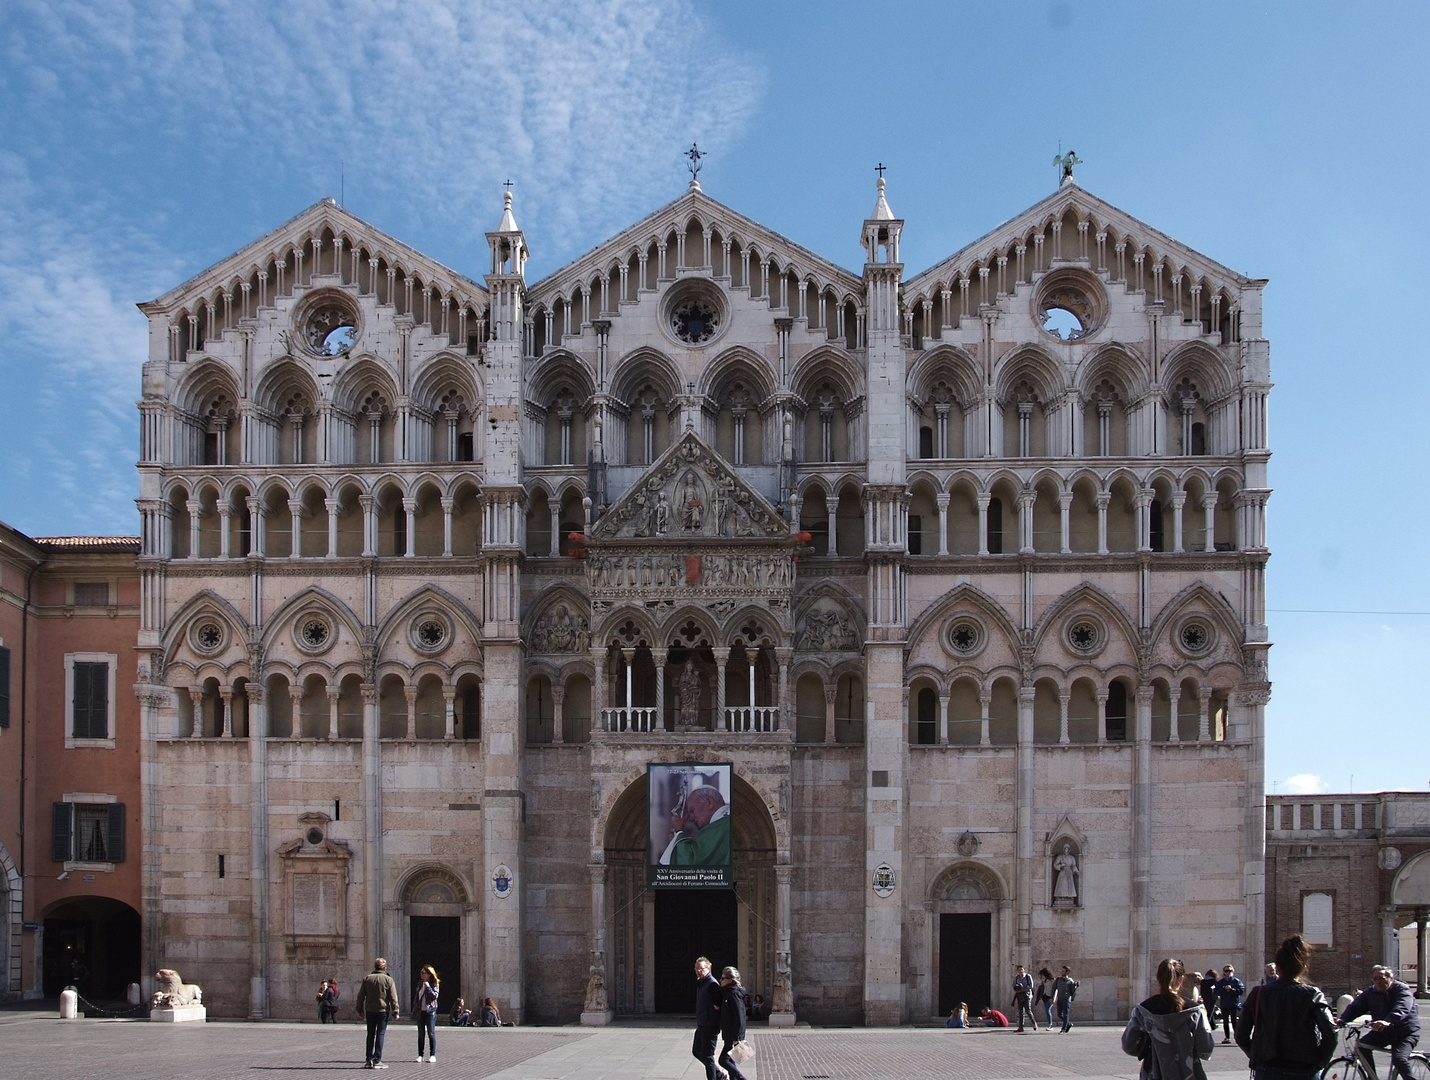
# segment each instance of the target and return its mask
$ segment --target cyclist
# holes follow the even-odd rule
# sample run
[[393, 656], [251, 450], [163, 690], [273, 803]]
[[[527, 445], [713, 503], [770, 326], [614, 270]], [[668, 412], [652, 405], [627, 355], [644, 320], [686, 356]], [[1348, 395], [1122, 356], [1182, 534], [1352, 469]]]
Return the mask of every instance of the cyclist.
[[1300, 980], [1308, 965], [1309, 947], [1299, 933], [1284, 940], [1275, 956], [1278, 978], [1274, 983], [1254, 986], [1235, 1026], [1236, 1041], [1249, 1058], [1256, 1080], [1311, 1080], [1333, 1059], [1337, 1047], [1336, 1028], [1330, 1005], [1319, 989]]
[[1416, 1001], [1409, 987], [1395, 978], [1395, 972], [1386, 966], [1376, 965], [1372, 970], [1372, 983], [1343, 1010], [1340, 1020], [1342, 1024], [1356, 1017], [1369, 1014], [1373, 1021], [1372, 1028], [1360, 1038], [1360, 1052], [1368, 1064], [1371, 1076], [1377, 1075], [1371, 1048], [1390, 1048], [1393, 1077], [1398, 1076], [1405, 1080], [1412, 1080], [1407, 1059], [1418, 1041], [1420, 1026]]

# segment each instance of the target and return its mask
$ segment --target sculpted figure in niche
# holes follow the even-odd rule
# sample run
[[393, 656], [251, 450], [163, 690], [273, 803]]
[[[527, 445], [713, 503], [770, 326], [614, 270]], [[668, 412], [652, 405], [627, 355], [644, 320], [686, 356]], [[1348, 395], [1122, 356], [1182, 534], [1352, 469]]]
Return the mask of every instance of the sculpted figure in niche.
[[604, 953], [596, 950], [592, 955], [584, 1007], [586, 1012], [605, 1012], [609, 1009], [608, 997], [604, 977]]
[[635, 497], [632, 514], [633, 526], [633, 535], [637, 537], [648, 537], [651, 533], [651, 509], [648, 504], [647, 495], [643, 492], [638, 492]]
[[655, 519], [654, 532], [656, 536], [664, 536], [669, 532], [670, 516], [670, 506], [665, 491], [661, 490], [658, 496], [658, 501], [654, 510]]
[[680, 502], [681, 527], [688, 532], [700, 532], [703, 520], [703, 507], [697, 487], [694, 471], [687, 471], [684, 478]]
[[693, 660], [688, 659], [678, 680], [677, 686], [679, 705], [679, 728], [683, 730], [691, 730], [698, 727], [700, 698], [702, 685], [700, 676], [694, 667]]
[[801, 646], [806, 649], [836, 651], [853, 650], [857, 645], [856, 636], [846, 614], [835, 610], [812, 611], [806, 618], [804, 633], [801, 640]]
[[1054, 857], [1052, 864], [1054, 875], [1053, 900], [1055, 906], [1073, 907], [1078, 905], [1080, 869], [1077, 856], [1071, 852], [1070, 844], [1063, 843], [1059, 854]]

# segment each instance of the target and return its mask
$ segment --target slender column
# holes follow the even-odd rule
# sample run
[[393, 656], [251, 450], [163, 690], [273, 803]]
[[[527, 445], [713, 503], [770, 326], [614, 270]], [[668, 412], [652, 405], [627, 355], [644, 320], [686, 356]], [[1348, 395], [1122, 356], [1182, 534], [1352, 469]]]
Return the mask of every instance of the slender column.
[[203, 692], [201, 686], [189, 686], [188, 691], [192, 706], [193, 721], [190, 734], [191, 738], [201, 738], [203, 734]]
[[1107, 740], [1106, 736], [1107, 716], [1106, 711], [1109, 695], [1107, 689], [1101, 688], [1097, 691], [1096, 697], [1098, 712], [1098, 721], [1097, 742], [1104, 745]]
[[990, 493], [980, 493], [976, 495], [978, 514], [978, 555], [989, 555], [988, 542], [988, 514], [989, 506], [992, 497]]
[[1067, 554], [1071, 553], [1070, 542], [1070, 509], [1073, 499], [1073, 492], [1060, 492], [1059, 497], [1060, 519], [1060, 553]]
[[202, 501], [196, 500], [189, 500], [186, 505], [190, 518], [190, 526], [189, 559], [198, 559], [200, 555], [200, 544], [201, 520], [203, 513]]
[[[381, 781], [381, 756], [379, 698], [377, 686], [364, 682], [361, 686], [362, 716], [362, 794], [364, 829], [362, 848], [363, 866], [372, 868], [383, 867], [384, 826], [383, 819], [383, 789]], [[365, 897], [366, 951], [376, 955], [384, 955], [383, 942], [382, 874], [377, 873], [365, 874]]]
[[[559, 682], [554, 682], [551, 688], [553, 707], [553, 730], [552, 741], [554, 745], [564, 743], [564, 685]], [[661, 679], [663, 674], [658, 667], [658, 699], [661, 691]]]
[[1423, 999], [1427, 997], [1427, 960], [1430, 960], [1430, 931], [1430, 911], [1423, 907], [1417, 910], [1417, 982], [1416, 997]]
[[828, 522], [828, 542], [827, 549], [830, 556], [838, 556], [837, 514], [840, 500], [837, 494], [832, 500], [827, 500]]
[[826, 706], [825, 729], [825, 743], [831, 745], [835, 743], [835, 709], [837, 697], [837, 684], [824, 684], [824, 694]]
[[938, 741], [939, 745], [949, 745], [948, 708], [950, 697], [947, 693], [939, 695], [939, 728]]
[[249, 934], [250, 990], [249, 1017], [257, 1019], [268, 1015], [267, 976], [269, 951], [268, 924], [269, 881], [268, 806], [266, 763], [266, 752], [268, 728], [264, 693], [261, 683], [251, 682], [244, 687], [248, 703], [248, 728], [250, 759], [250, 901]]
[[985, 746], [991, 745], [990, 719], [991, 705], [991, 693], [986, 690], [980, 690], [979, 700], [980, 706], [980, 745]]
[[1209, 552], [1215, 551], [1215, 513], [1217, 501], [1217, 495], [1214, 491], [1208, 493], [1201, 504], [1204, 515], [1204, 551]]
[[1173, 511], [1173, 539], [1172, 552], [1180, 552], [1184, 551], [1183, 538], [1183, 513], [1186, 496], [1186, 492], [1179, 492], [1171, 495], [1171, 503]]
[[1036, 492], [1023, 491], [1019, 495], [1018, 503], [1019, 509], [1020, 553], [1030, 553], [1034, 551], [1033, 534], [1033, 509], [1036, 499]]
[[1150, 533], [1150, 505], [1153, 499], [1154, 492], [1149, 489], [1141, 489], [1136, 492], [1135, 499], [1137, 530], [1137, 552], [1151, 552]]
[[364, 532], [362, 557], [375, 557], [377, 546], [376, 541], [377, 501], [376, 497], [369, 495], [360, 495], [359, 502], [363, 513], [364, 523]]
[[1015, 941], [1020, 950], [1028, 948], [1031, 943], [1032, 877], [1033, 863], [1033, 810], [1035, 795], [1033, 739], [1035, 688], [1029, 684], [1018, 688], [1016, 799], [1016, 888]]
[[1098, 555], [1108, 555], [1107, 536], [1107, 513], [1111, 497], [1110, 493], [1103, 492], [1097, 495], [1096, 500], [1098, 519]]
[[714, 730], [724, 730], [726, 711], [726, 665], [730, 651], [728, 647], [713, 649], [717, 667], [716, 719], [713, 726]]
[[341, 505], [339, 499], [326, 499], [325, 503], [328, 519], [328, 545], [327, 558], [332, 559], [336, 558], [338, 553], [338, 516]]
[[225, 687], [221, 687], [219, 692], [222, 703], [222, 728], [221, 735], [224, 739], [233, 737], [232, 722], [232, 689]]
[[339, 699], [340, 693], [338, 688], [328, 687], [327, 692], [329, 707], [329, 723], [328, 740], [336, 740], [338, 736]]
[[665, 685], [666, 667], [668, 656], [668, 649], [663, 648], [651, 649], [656, 673], [656, 718], [652, 728], [657, 729], [664, 727], [665, 707]]
[[301, 500], [289, 499], [288, 506], [290, 511], [291, 529], [290, 557], [296, 559], [301, 557], [301, 525], [303, 514], [303, 506]]
[[220, 550], [219, 557], [223, 559], [231, 558], [230, 522], [232, 513], [232, 507], [226, 504], [218, 506], [218, 511], [220, 518]]
[[592, 683], [593, 707], [594, 720], [598, 729], [603, 731], [608, 730], [605, 714], [606, 702], [606, 679], [605, 664], [606, 650], [601, 648], [592, 648], [591, 655], [594, 672], [594, 678]]
[[1062, 689], [1059, 693], [1060, 717], [1059, 744], [1066, 744], [1070, 743], [1069, 726], [1069, 720], [1070, 692]]
[[303, 695], [303, 687], [299, 684], [289, 686], [290, 706], [290, 738], [296, 739], [302, 737], [301, 716], [301, 703]]
[[625, 693], [624, 704], [629, 718], [629, 711], [633, 705], [632, 695], [633, 683], [633, 662], [635, 654], [635, 649], [622, 649], [622, 656], [624, 661], [625, 687]]
[[1138, 686], [1135, 696], [1136, 707], [1131, 804], [1132, 837], [1131, 850], [1132, 893], [1129, 914], [1129, 985], [1134, 996], [1141, 994], [1147, 985], [1150, 953], [1150, 927], [1151, 761], [1150, 742], [1152, 686]]
[[[593, 975], [599, 975], [602, 983], [606, 982], [605, 952], [606, 948], [606, 887], [607, 867], [602, 863], [590, 863], [588, 867], [591, 886], [591, 923], [593, 931], [590, 967]], [[587, 1007], [594, 1007], [594, 1011], [583, 1011], [581, 1017], [582, 1025], [603, 1026], [609, 1024], [614, 1018], [614, 1010], [609, 1008], [609, 999], [592, 1001], [588, 996]], [[597, 857], [604, 858], [604, 852], [596, 851]], [[663, 263], [665, 250], [662, 244], [661, 253]]]
[[405, 738], [409, 741], [416, 740], [416, 706], [418, 698], [418, 689], [414, 686], [404, 686], [404, 692], [406, 707], [406, 731]]
[[947, 493], [936, 495], [936, 501], [939, 517], [939, 544], [938, 555], [949, 555], [948, 540], [948, 509], [950, 497]]
[[792, 1026], [795, 1022], [793, 1001], [792, 968], [790, 962], [791, 940], [791, 889], [792, 869], [789, 852], [777, 852], [775, 872], [776, 884], [776, 970], [769, 1024], [773, 1027]]
[[790, 665], [792, 661], [793, 650], [788, 648], [780, 648], [775, 650], [778, 664], [778, 703], [777, 724], [778, 728], [788, 728], [789, 693], [788, 676]]
[[550, 504], [550, 519], [551, 533], [549, 551], [550, 557], [557, 557], [560, 553], [560, 504]]
[[405, 557], [415, 557], [415, 519], [418, 503], [415, 498], [404, 498], [402, 502], [405, 518], [405, 528], [406, 546]]
[[1210, 740], [1210, 702], [1212, 694], [1211, 687], [1201, 686], [1198, 691], [1199, 707], [1198, 741], [1205, 742]]
[[440, 500], [443, 516], [443, 557], [449, 557], [453, 556], [453, 513], [455, 505], [455, 498], [445, 497]]
[[455, 702], [456, 692], [454, 687], [447, 686], [443, 688], [444, 713], [444, 741], [453, 741], [455, 737]]

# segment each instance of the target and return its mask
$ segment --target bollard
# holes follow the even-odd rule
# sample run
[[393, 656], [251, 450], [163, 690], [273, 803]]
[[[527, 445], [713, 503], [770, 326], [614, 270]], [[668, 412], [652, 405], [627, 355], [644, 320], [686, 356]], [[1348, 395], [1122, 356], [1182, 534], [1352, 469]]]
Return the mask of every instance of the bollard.
[[141, 990], [138, 983], [130, 983], [127, 988], [127, 1001], [130, 1006], [138, 1006], [141, 1002]]
[[60, 994], [59, 1018], [63, 1020], [73, 1020], [78, 1019], [78, 992], [72, 987], [66, 987]]

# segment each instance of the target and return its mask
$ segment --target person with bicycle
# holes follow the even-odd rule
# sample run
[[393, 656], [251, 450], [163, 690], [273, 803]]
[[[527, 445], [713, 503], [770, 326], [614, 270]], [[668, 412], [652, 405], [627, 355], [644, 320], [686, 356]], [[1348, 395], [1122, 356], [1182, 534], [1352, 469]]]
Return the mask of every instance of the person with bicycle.
[[1359, 1038], [1359, 1052], [1369, 1066], [1370, 1076], [1375, 1077], [1376, 1071], [1371, 1048], [1389, 1049], [1391, 1053], [1391, 1076], [1411, 1080], [1409, 1058], [1418, 1041], [1420, 1026], [1416, 1001], [1408, 985], [1396, 979], [1394, 970], [1377, 964], [1372, 970], [1372, 983], [1343, 1010], [1340, 1019], [1341, 1025], [1359, 1016], [1369, 1015], [1373, 1022], [1370, 1029]]
[[1302, 976], [1308, 973], [1309, 947], [1299, 933], [1283, 941], [1275, 956], [1278, 974], [1275, 984], [1254, 986], [1244, 1004], [1235, 1029], [1236, 1042], [1248, 1056], [1255, 1080], [1312, 1080], [1334, 1058], [1337, 1047], [1336, 1026], [1330, 1004], [1318, 988], [1302, 981]]

